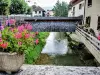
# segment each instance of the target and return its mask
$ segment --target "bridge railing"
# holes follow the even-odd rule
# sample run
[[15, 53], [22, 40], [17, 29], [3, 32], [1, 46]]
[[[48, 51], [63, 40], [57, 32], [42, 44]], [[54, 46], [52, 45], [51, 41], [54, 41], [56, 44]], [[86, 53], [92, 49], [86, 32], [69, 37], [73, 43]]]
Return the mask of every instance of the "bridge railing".
[[100, 41], [95, 37], [89, 34], [83, 30], [77, 27], [77, 31], [83, 36], [94, 46], [95, 46], [96, 49], [100, 51]]
[[18, 22], [15, 24], [19, 25], [17, 24], [27, 23], [23, 20], [26, 18], [29, 18], [30, 16], [25, 15], [27, 16], [23, 15], [14, 15], [4, 16], [0, 15], [0, 21], [3, 25], [6, 21], [6, 20], [10, 19], [14, 19]]

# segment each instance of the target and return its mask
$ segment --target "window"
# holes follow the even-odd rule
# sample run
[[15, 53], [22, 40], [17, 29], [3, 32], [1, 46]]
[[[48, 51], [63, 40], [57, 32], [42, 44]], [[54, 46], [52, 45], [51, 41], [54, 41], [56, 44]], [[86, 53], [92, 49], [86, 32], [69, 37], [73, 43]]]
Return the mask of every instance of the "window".
[[37, 14], [37, 11], [35, 11], [35, 14]]
[[81, 9], [82, 8], [82, 4], [79, 4], [79, 9]]
[[75, 7], [73, 7], [73, 16], [75, 16]]
[[90, 28], [91, 18], [89, 15], [87, 18], [86, 16], [86, 24], [90, 25], [89, 26]]
[[41, 11], [39, 11], [39, 14], [41, 14]]
[[88, 6], [92, 6], [92, 0], [88, 0]]
[[98, 25], [97, 29], [100, 29], [100, 15], [98, 18]]

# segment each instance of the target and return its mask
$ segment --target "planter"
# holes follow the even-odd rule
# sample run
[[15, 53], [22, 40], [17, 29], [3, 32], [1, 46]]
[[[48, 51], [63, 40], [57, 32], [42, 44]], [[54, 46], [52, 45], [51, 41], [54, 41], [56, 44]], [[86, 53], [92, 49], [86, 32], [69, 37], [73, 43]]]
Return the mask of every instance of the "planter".
[[23, 64], [24, 62], [24, 54], [10, 53], [0, 52], [0, 71], [13, 72], [14, 72], [18, 71]]

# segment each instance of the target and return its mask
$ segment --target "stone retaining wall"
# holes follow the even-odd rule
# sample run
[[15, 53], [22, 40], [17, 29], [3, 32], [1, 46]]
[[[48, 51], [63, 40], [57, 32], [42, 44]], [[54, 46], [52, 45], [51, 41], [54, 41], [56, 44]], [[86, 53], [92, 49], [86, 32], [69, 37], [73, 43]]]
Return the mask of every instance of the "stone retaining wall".
[[83, 66], [85, 67], [71, 66], [56, 66], [46, 65], [48, 66], [42, 65], [23, 65], [22, 68], [24, 70], [19, 73], [15, 75], [100, 75], [100, 68], [98, 67], [87, 67]]

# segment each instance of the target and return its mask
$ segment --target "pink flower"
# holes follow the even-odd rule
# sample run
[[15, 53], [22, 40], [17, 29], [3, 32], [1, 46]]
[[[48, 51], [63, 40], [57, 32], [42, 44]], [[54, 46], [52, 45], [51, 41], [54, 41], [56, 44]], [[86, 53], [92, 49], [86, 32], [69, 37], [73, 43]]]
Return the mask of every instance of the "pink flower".
[[1, 43], [1, 47], [5, 49], [8, 47], [8, 43], [7, 42], [2, 44]]
[[0, 30], [4, 30], [4, 26], [0, 26]]
[[30, 36], [31, 35], [27, 33], [26, 35], [25, 33], [25, 39], [28, 39]]
[[100, 40], [100, 35], [96, 38], [99, 40]]
[[36, 42], [36, 46], [39, 42], [39, 39], [36, 39], [35, 44]]
[[15, 36], [16, 39], [18, 39], [22, 38], [22, 33], [16, 33]]
[[32, 25], [28, 24], [25, 24], [25, 28], [28, 30], [32, 30]]
[[1, 37], [0, 40], [1, 43], [3, 41]]
[[32, 36], [34, 39], [35, 35], [35, 34], [33, 34]]
[[20, 32], [24, 31], [25, 27], [22, 25], [20, 26], [18, 26], [18, 31]]
[[21, 46], [22, 44], [22, 42], [18, 42], [18, 45]]
[[15, 24], [16, 20], [14, 19], [8, 19], [10, 20], [6, 20], [6, 24], [7, 26], [9, 22], [11, 26], [12, 25]]

